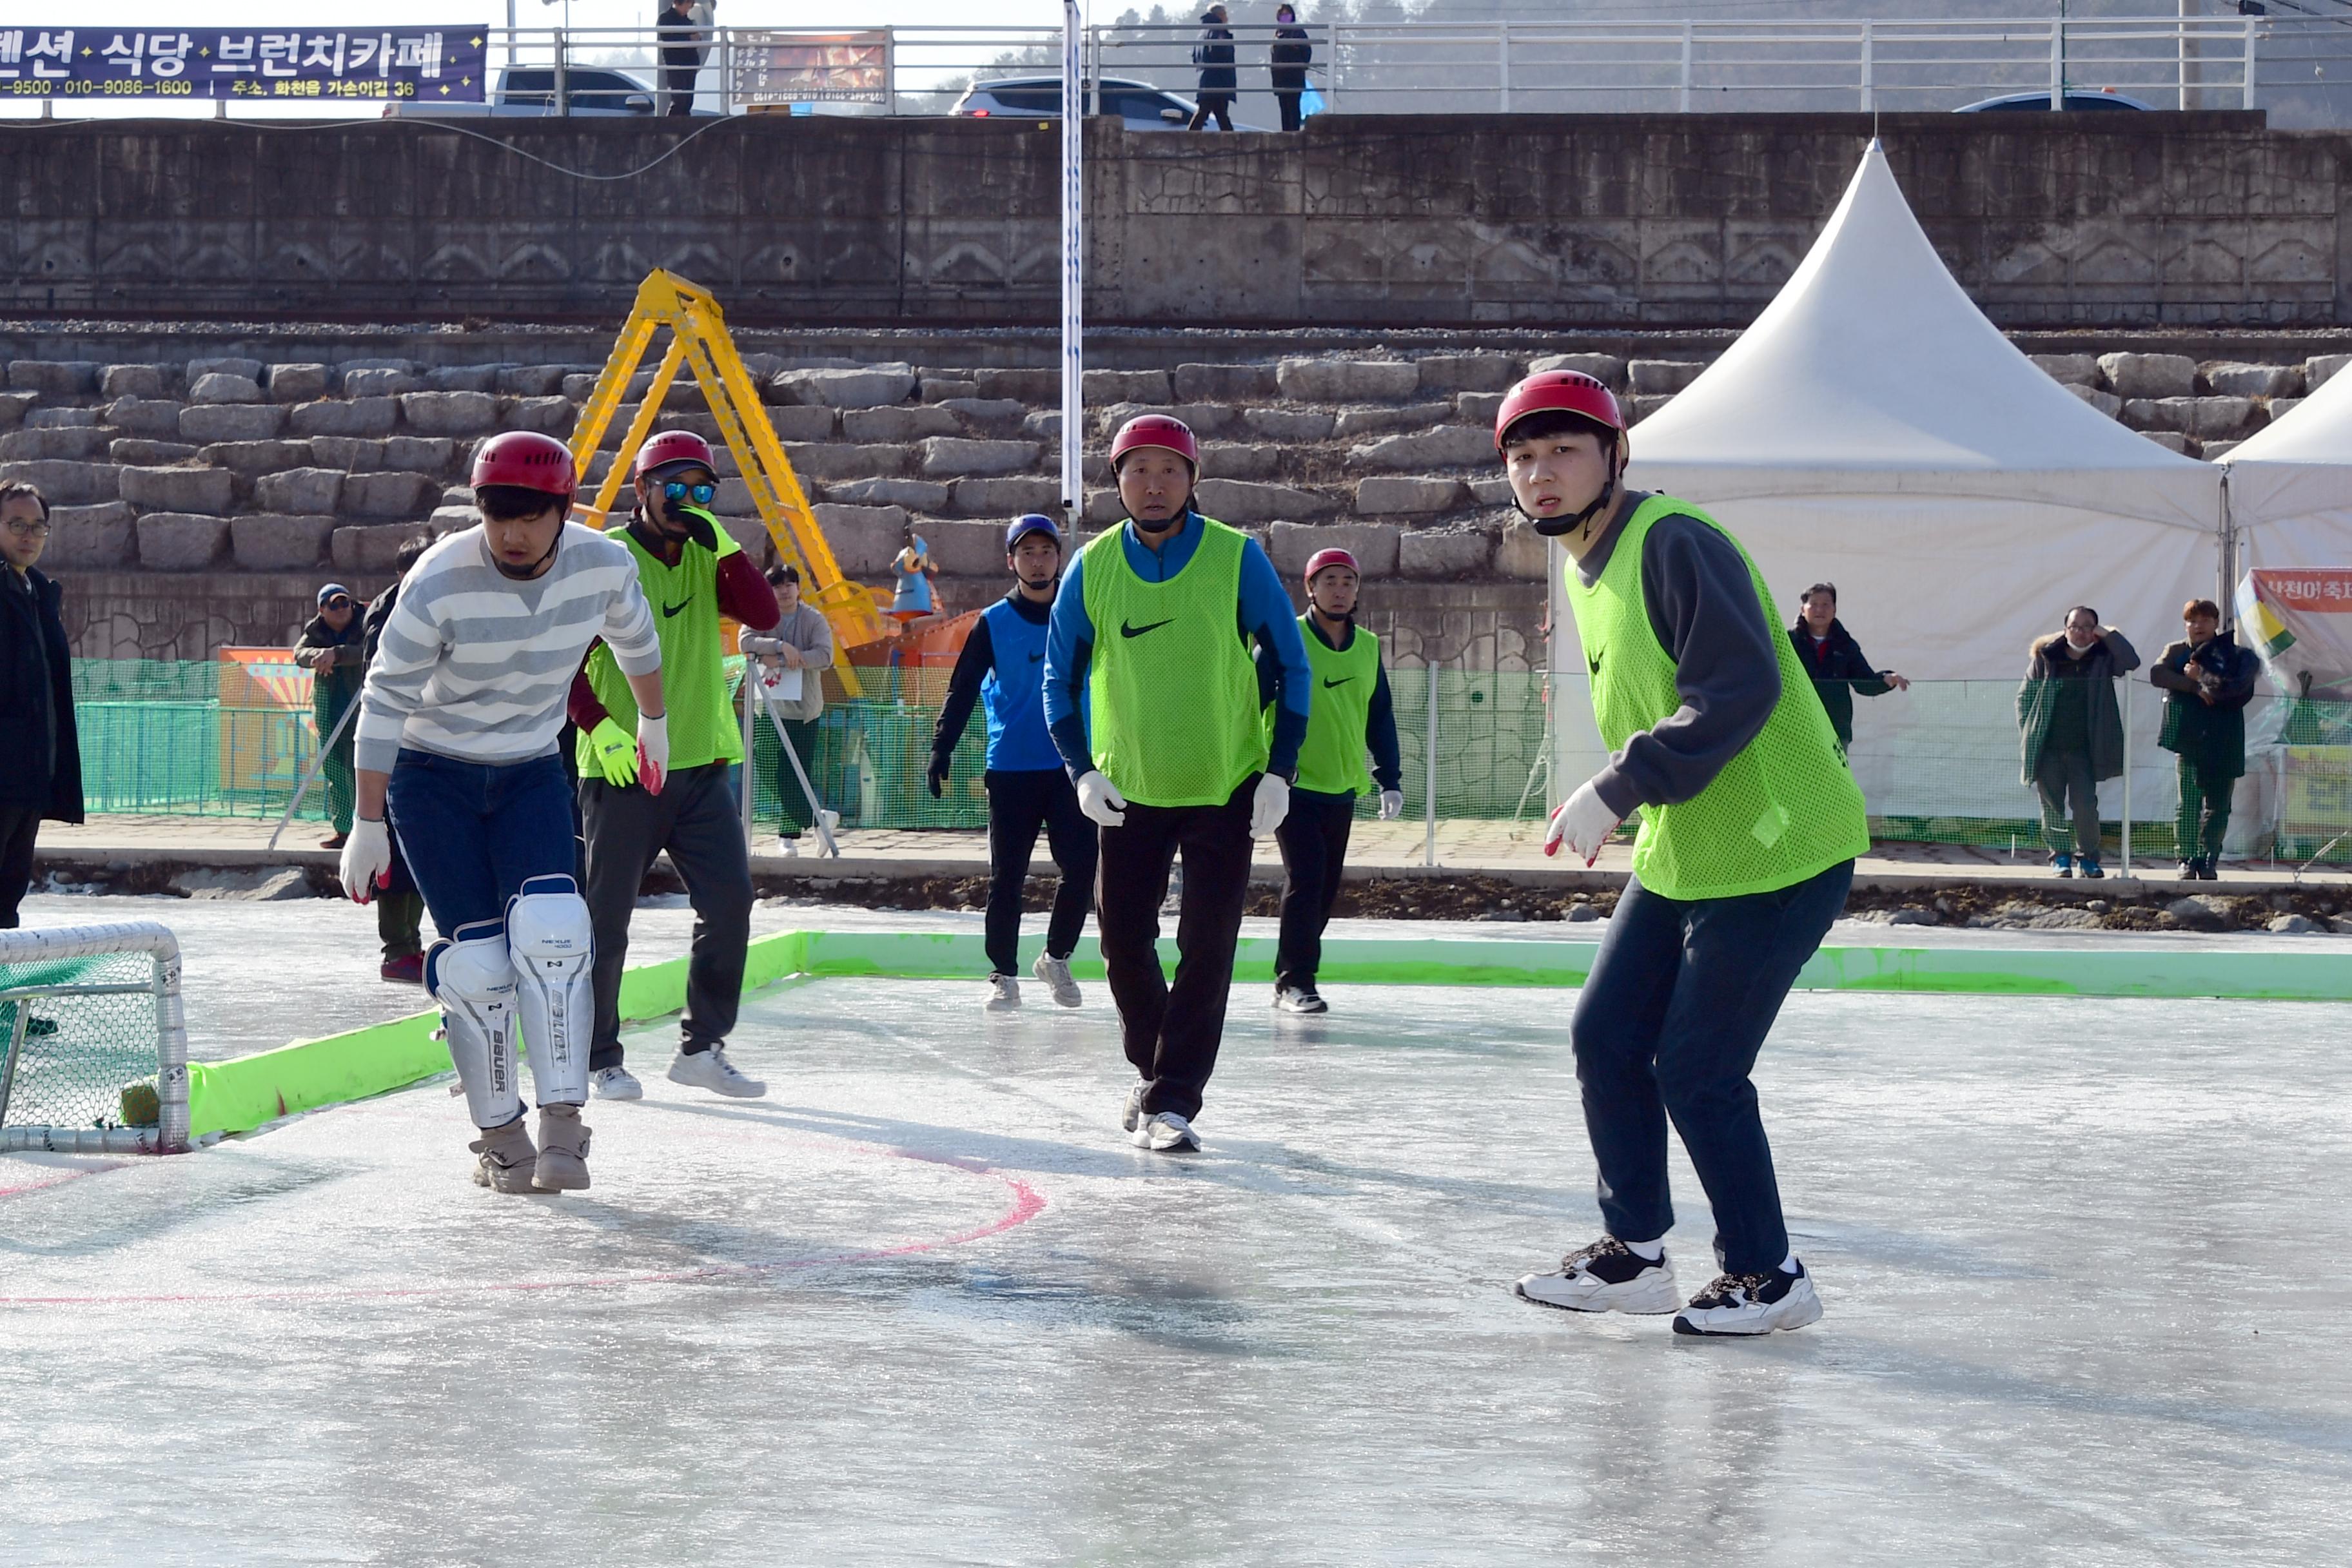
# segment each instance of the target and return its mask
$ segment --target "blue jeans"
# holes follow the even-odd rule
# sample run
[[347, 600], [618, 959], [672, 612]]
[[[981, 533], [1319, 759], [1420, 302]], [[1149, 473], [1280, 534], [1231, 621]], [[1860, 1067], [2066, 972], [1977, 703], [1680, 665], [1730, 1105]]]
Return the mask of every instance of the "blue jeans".
[[1643, 1243], [1664, 1237], [1675, 1223], [1667, 1175], [1666, 1128], [1671, 1117], [1713, 1207], [1718, 1265], [1729, 1274], [1759, 1273], [1779, 1267], [1790, 1251], [1772, 1161], [1749, 1073], [1796, 975], [1844, 906], [1854, 866], [1847, 860], [1797, 884], [1768, 893], [1696, 901], [1672, 900], [1629, 880], [1574, 1010], [1572, 1035], [1586, 1125], [1599, 1169], [1599, 1201], [1610, 1236]]
[[552, 754], [503, 766], [465, 762], [403, 747], [390, 778], [387, 806], [411, 873], [441, 935], [452, 939], [459, 928], [485, 921], [503, 923], [508, 901], [533, 876], [576, 874], [572, 795], [560, 758]]

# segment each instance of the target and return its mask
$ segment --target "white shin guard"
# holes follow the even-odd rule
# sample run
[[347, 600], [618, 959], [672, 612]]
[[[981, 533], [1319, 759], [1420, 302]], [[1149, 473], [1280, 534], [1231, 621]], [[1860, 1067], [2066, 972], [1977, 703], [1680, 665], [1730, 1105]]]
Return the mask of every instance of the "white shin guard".
[[[462, 929], [457, 941], [436, 942], [425, 959], [425, 985], [441, 1008], [446, 1043], [476, 1127], [491, 1130], [515, 1121], [523, 1112], [513, 1031], [517, 982], [507, 942], [493, 922]], [[481, 931], [487, 934], [467, 937], [467, 931]]]
[[594, 1024], [593, 935], [589, 909], [569, 876], [546, 876], [527, 880], [508, 908], [508, 942], [515, 973], [518, 1019], [540, 1106], [584, 1103], [588, 1097], [589, 1058]]

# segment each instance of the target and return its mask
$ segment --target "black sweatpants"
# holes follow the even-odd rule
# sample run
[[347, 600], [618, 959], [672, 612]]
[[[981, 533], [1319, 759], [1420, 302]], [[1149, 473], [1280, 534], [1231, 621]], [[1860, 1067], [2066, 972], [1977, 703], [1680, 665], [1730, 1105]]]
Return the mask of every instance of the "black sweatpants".
[[0, 803], [0, 930], [18, 928], [20, 903], [28, 888], [33, 869], [37, 834], [43, 816], [43, 806], [37, 803]]
[[988, 772], [982, 776], [990, 802], [989, 830], [991, 877], [984, 922], [986, 951], [993, 973], [1017, 974], [1019, 930], [1025, 879], [1041, 827], [1061, 879], [1048, 923], [1045, 952], [1055, 958], [1068, 958], [1079, 939], [1091, 894], [1098, 854], [1096, 826], [1080, 810], [1074, 787], [1063, 768]]
[[1307, 791], [1294, 787], [1290, 793], [1288, 813], [1276, 834], [1286, 872], [1276, 968], [1276, 986], [1315, 990], [1323, 933], [1337, 900], [1352, 826], [1356, 795]]
[[621, 1064], [619, 995], [627, 951], [628, 926], [644, 875], [665, 848], [685, 884], [696, 916], [688, 964], [687, 1003], [680, 1025], [682, 1050], [694, 1055], [723, 1042], [738, 1017], [753, 896], [746, 847], [725, 761], [670, 772], [658, 796], [636, 785], [615, 787], [593, 775], [581, 780], [579, 795], [585, 829], [587, 871], [585, 890], [593, 929], [595, 1023], [590, 1058], [591, 1071]]
[[[1102, 828], [1097, 892], [1098, 935], [1110, 990], [1120, 1016], [1125, 1054], [1146, 1084], [1142, 1111], [1196, 1117], [1220, 1047], [1240, 921], [1245, 903], [1252, 847], [1248, 826], [1258, 774], [1251, 774], [1222, 806], [1157, 807], [1130, 803], [1122, 826]], [[1185, 867], [1177, 934], [1179, 960], [1172, 987], [1163, 973], [1157, 949], [1160, 908], [1167, 893], [1171, 865], [1180, 852]]]

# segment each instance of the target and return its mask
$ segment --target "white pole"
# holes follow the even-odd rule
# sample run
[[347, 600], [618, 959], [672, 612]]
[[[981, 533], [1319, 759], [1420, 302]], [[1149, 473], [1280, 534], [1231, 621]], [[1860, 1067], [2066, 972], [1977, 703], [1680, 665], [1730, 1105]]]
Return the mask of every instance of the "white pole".
[[1079, 0], [1064, 0], [1062, 164], [1063, 206], [1062, 217], [1061, 489], [1066, 525], [1074, 536], [1084, 513], [1083, 333], [1084, 240], [1083, 132], [1086, 107], [1083, 55], [1084, 28]]
[[2131, 875], [2132, 837], [2132, 777], [2133, 770], [2131, 707], [2135, 686], [2128, 676], [2119, 677], [2121, 687], [2121, 718], [2123, 736], [2123, 765], [2121, 844], [2121, 872], [2126, 878]]
[[1437, 815], [1437, 794], [1436, 774], [1438, 753], [1437, 723], [1439, 688], [1439, 661], [1433, 658], [1427, 662], [1428, 677], [1427, 706], [1425, 716], [1425, 837], [1424, 850], [1425, 865], [1436, 866], [1435, 839]]

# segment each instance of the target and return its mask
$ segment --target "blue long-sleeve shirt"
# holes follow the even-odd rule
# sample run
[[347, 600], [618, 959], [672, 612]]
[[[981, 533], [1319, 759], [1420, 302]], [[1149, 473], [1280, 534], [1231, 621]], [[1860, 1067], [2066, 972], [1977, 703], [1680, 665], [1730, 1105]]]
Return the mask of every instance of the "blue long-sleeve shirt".
[[[1278, 669], [1276, 679], [1276, 718], [1267, 770], [1286, 778], [1294, 774], [1310, 713], [1311, 679], [1305, 646], [1287, 595], [1269, 558], [1255, 540], [1244, 540], [1240, 571], [1237, 634], [1272, 654]], [[1079, 697], [1090, 662], [1095, 629], [1086, 605], [1082, 578], [1083, 556], [1070, 561], [1048, 625], [1045, 664], [1045, 717], [1058, 752], [1074, 780], [1095, 769]], [[1120, 542], [1128, 565], [1148, 582], [1165, 582], [1178, 575], [1192, 560], [1205, 531], [1201, 515], [1189, 512], [1174, 536], [1156, 551], [1139, 542], [1131, 522], [1121, 524]]]

